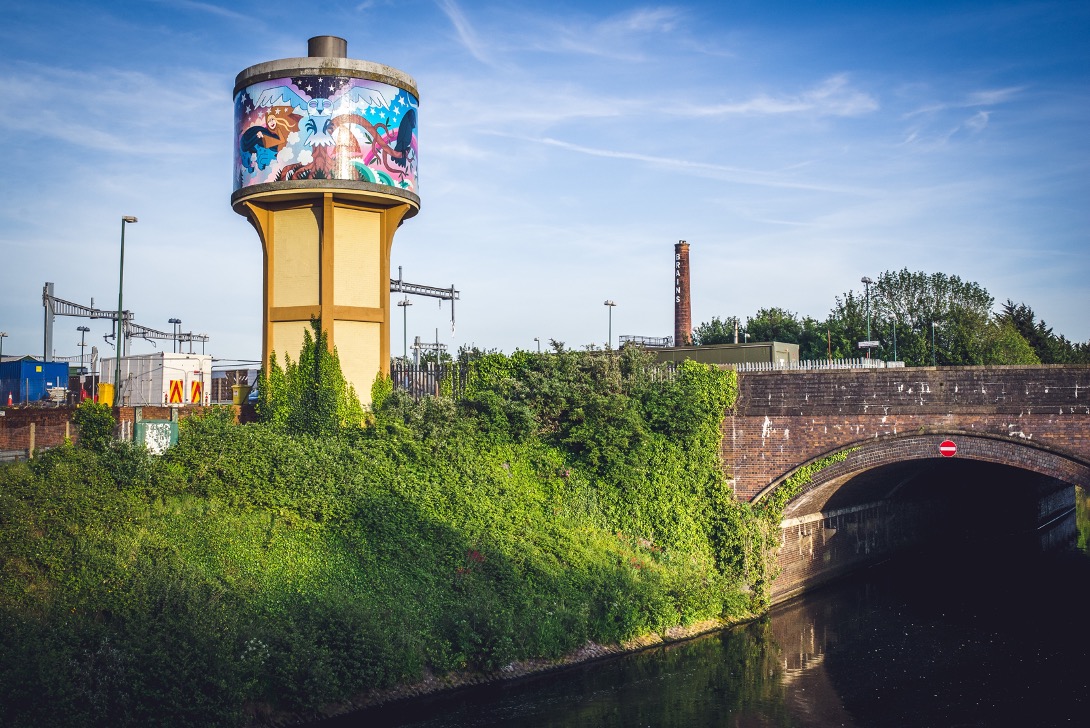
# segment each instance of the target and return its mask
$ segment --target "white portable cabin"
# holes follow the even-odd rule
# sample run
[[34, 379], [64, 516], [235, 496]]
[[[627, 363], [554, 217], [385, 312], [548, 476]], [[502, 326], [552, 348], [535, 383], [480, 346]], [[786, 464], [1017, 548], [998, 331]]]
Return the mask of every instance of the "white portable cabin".
[[[161, 352], [151, 354], [122, 357], [120, 369], [121, 389], [121, 404], [125, 406], [183, 406], [206, 405], [211, 403], [212, 355]], [[114, 383], [116, 357], [101, 359], [101, 382]]]

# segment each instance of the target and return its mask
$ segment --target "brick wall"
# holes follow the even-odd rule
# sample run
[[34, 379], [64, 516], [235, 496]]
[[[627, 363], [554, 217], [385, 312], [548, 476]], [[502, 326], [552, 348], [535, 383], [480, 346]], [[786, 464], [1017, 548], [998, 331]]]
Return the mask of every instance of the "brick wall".
[[0, 453], [6, 454], [10, 458], [21, 452], [23, 457], [32, 446], [37, 449], [52, 447], [63, 443], [66, 436], [71, 436], [74, 442], [78, 438], [75, 428], [70, 426], [70, 412], [69, 408], [45, 409], [21, 409], [9, 408], [3, 410], [3, 416], [0, 416]]
[[[34, 448], [39, 450], [62, 445], [67, 436], [74, 442], [78, 442], [78, 430], [71, 422], [74, 407], [54, 408], [6, 408], [0, 418], [0, 458], [7, 459], [25, 456], [31, 447], [32, 431]], [[166, 407], [114, 408], [114, 417], [118, 421], [121, 437], [131, 439], [138, 412], [141, 420], [168, 420], [172, 418], [172, 408]], [[183, 418], [205, 411], [205, 407], [185, 407], [177, 409], [178, 417]], [[236, 419], [252, 420], [252, 408], [240, 408], [234, 407]]]
[[777, 555], [780, 572], [772, 586], [773, 602], [783, 601], [805, 590], [865, 566], [877, 563], [919, 544], [947, 527], [945, 510], [937, 502], [894, 502], [886, 500], [787, 519], [780, 526], [781, 541]]
[[[989, 455], [993, 461], [1032, 466], [1040, 472], [1070, 475], [1075, 465], [1090, 466], [1090, 367], [1043, 366], [1035, 367], [951, 367], [800, 372], [792, 371], [739, 373], [739, 404], [724, 418], [722, 457], [739, 497], [750, 499], [803, 463], [844, 447], [931, 433], [962, 433], [974, 438], [975, 452], [959, 452], [960, 457]], [[907, 459], [937, 456], [937, 441], [928, 440], [889, 446], [884, 454], [877, 449], [867, 453], [873, 462], [889, 462], [899, 447]], [[1074, 461], [1066, 471], [1057, 459]], [[1011, 444], [1007, 448], [993, 444], [1000, 441]]]

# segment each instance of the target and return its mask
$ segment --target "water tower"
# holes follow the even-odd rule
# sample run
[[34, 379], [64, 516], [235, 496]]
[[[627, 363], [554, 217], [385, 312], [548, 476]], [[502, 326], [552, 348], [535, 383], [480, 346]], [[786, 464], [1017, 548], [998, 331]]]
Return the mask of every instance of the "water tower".
[[390, 252], [396, 228], [419, 211], [417, 151], [418, 93], [414, 79], [395, 68], [347, 57], [347, 41], [329, 35], [309, 39], [307, 57], [282, 59], [254, 65], [239, 73], [234, 86], [235, 134], [233, 209], [254, 224], [263, 245], [263, 360], [267, 366], [273, 352], [297, 359], [311, 318], [319, 318], [331, 346], [337, 346], [344, 374], [365, 404], [377, 373], [390, 371]]

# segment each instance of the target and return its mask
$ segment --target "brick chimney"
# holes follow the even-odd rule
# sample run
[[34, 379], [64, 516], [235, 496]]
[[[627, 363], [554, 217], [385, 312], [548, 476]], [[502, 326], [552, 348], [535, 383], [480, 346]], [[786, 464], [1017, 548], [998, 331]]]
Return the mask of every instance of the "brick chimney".
[[675, 276], [675, 319], [674, 346], [683, 346], [692, 344], [692, 327], [690, 293], [689, 245], [686, 241], [682, 240], [675, 245], [675, 264], [674, 268]]

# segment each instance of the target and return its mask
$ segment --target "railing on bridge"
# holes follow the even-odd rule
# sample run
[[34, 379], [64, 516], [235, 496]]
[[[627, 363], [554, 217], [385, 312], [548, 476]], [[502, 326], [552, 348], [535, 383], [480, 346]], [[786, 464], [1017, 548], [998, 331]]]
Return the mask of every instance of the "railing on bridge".
[[904, 361], [893, 361], [889, 362], [878, 359], [853, 358], [843, 359], [804, 360], [788, 362], [754, 362], [731, 364], [725, 365], [741, 372], [775, 371], [790, 370], [833, 370], [870, 368], [904, 368]]
[[[431, 362], [418, 365], [402, 362], [394, 362], [391, 366], [390, 374], [393, 390], [409, 393], [416, 401], [425, 396], [442, 396], [457, 399], [465, 396], [473, 365], [473, 362], [448, 362], [441, 364]], [[651, 381], [670, 381], [676, 376], [677, 362], [664, 362], [650, 366], [647, 373]]]
[[[391, 367], [390, 375], [394, 390], [408, 392], [416, 401], [425, 396], [443, 396], [457, 399], [464, 396], [473, 362], [423, 363], [419, 365], [395, 361]], [[852, 358], [825, 360], [805, 360], [779, 363], [765, 362], [736, 363], [722, 365], [742, 372], [821, 370], [904, 367], [904, 362], [889, 362], [877, 359]], [[676, 376], [677, 362], [664, 362], [651, 367], [648, 372], [652, 381], [670, 381]]]

